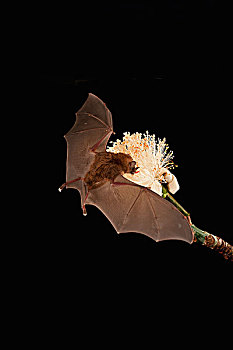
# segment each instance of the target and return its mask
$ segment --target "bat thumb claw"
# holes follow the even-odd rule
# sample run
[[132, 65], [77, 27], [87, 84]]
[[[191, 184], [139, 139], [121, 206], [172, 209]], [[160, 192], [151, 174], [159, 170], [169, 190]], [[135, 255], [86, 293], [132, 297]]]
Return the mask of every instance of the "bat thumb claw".
[[87, 212], [85, 206], [83, 206], [83, 215], [86, 216], [87, 216]]
[[68, 183], [65, 183], [59, 187], [58, 190], [60, 193], [66, 185]]

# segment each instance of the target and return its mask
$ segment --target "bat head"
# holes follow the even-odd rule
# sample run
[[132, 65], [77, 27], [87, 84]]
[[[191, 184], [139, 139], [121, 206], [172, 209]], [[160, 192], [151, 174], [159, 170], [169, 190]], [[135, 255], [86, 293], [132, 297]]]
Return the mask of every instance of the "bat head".
[[123, 172], [125, 173], [129, 173], [133, 175], [136, 171], [137, 171], [138, 167], [136, 167], [136, 163], [129, 154], [127, 154], [119, 152], [120, 153], [114, 154], [115, 160], [121, 164]]

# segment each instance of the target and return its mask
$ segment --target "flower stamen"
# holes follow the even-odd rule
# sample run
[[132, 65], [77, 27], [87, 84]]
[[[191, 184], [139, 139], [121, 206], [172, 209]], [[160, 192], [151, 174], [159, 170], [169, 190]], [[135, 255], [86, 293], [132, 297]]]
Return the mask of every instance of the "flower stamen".
[[117, 153], [122, 152], [130, 155], [136, 163], [136, 166], [141, 169], [132, 174], [124, 174], [124, 177], [140, 185], [148, 187], [161, 195], [162, 188], [161, 183], [166, 183], [165, 174], [164, 170], [169, 169], [174, 169], [176, 166], [173, 161], [174, 156], [172, 151], [169, 151], [169, 147], [165, 138], [156, 140], [154, 134], [150, 135], [148, 131], [143, 134], [136, 132], [131, 135], [129, 132], [125, 132], [122, 141], [118, 139], [114, 142], [112, 142], [112, 147], [108, 146], [106, 150], [110, 152]]

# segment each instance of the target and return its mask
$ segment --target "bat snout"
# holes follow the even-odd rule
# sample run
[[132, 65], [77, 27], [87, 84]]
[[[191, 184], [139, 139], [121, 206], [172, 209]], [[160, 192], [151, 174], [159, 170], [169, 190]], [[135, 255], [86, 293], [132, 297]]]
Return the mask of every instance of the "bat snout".
[[135, 167], [131, 172], [132, 175], [135, 175], [133, 174], [140, 172], [136, 170], [140, 169], [138, 168], [140, 167]]

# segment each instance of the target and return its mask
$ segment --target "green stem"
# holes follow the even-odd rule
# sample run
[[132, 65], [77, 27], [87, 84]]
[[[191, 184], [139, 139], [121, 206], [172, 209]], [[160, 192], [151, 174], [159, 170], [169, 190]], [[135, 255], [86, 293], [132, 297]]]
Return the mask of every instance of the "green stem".
[[217, 251], [222, 254], [223, 254], [224, 258], [233, 261], [233, 248], [231, 245], [220, 238], [209, 233], [198, 228], [193, 224], [191, 222], [190, 215], [170, 194], [165, 186], [162, 186], [163, 196], [163, 198], [167, 198], [180, 212], [188, 218], [191, 227], [194, 233], [195, 240], [194, 241], [206, 246]]
[[189, 215], [190, 217], [190, 213], [187, 212], [174, 198], [168, 191], [166, 188], [167, 187], [162, 186], [163, 193], [163, 197], [166, 198], [166, 196], [169, 200], [171, 202], [177, 207], [182, 214], [188, 217]]
[[[210, 234], [198, 228], [193, 224], [191, 224], [191, 227], [195, 233], [195, 237], [198, 242], [202, 244], [205, 244], [206, 237]], [[216, 236], [211, 235], [214, 237]]]

